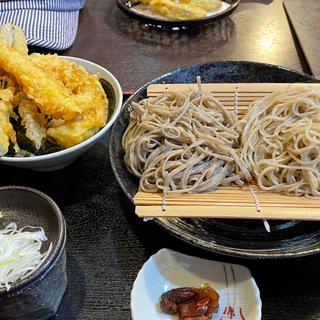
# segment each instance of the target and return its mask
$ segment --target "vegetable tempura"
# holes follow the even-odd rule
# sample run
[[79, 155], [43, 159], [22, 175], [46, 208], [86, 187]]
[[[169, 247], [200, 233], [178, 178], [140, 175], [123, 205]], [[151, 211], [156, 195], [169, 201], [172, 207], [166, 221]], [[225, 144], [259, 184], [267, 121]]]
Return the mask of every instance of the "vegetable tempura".
[[56, 151], [76, 145], [89, 138], [105, 126], [108, 115], [108, 101], [98, 76], [88, 73], [83, 67], [55, 55], [28, 54], [27, 43], [22, 30], [17, 27], [8, 24], [0, 27], [0, 156], [25, 156], [43, 154]]

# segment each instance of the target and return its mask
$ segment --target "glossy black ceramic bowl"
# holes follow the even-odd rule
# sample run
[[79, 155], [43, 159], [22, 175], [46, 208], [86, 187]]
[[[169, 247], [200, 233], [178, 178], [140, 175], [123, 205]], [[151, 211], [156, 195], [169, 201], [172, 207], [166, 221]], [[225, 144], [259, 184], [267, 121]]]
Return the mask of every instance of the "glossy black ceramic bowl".
[[[229, 255], [250, 258], [279, 258], [303, 256], [320, 252], [320, 223], [316, 222], [286, 221], [270, 221], [272, 233], [267, 233], [261, 221], [250, 220], [196, 219], [163, 218], [152, 220], [163, 227], [176, 237], [207, 250]], [[261, 63], [234, 61], [224, 61], [190, 66], [176, 70], [153, 80], [136, 91], [125, 103], [121, 113], [114, 124], [110, 138], [109, 151], [113, 170], [119, 184], [129, 199], [133, 202], [133, 197], [138, 189], [138, 179], [128, 172], [123, 159], [124, 152], [121, 145], [122, 136], [129, 122], [129, 113], [128, 109], [133, 101], [139, 101], [146, 97], [146, 89], [150, 83], [196, 83], [196, 77], [200, 75], [202, 83], [212, 83], [217, 82], [221, 83], [266, 82], [283, 83], [306, 82], [320, 82], [312, 77], [283, 67]]]
[[10, 223], [15, 222], [19, 228], [26, 226], [40, 226], [43, 228], [48, 240], [43, 243], [41, 250], [46, 251], [52, 242], [52, 249], [49, 254], [37, 270], [24, 279], [13, 284], [8, 292], [5, 288], [0, 289], [0, 319], [11, 320], [43, 320], [52, 317], [56, 312], [60, 303], [66, 288], [67, 283], [66, 272], [66, 258], [65, 253], [66, 231], [65, 221], [60, 210], [53, 200], [43, 193], [33, 189], [15, 186], [0, 187], [0, 210], [2, 214], [0, 221], [0, 228], [2, 229]]

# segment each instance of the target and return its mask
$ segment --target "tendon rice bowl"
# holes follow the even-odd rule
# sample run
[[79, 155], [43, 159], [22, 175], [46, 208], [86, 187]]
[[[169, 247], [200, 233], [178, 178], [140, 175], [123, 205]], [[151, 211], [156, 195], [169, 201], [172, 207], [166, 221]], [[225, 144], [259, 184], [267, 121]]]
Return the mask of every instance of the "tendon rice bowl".
[[5, 164], [11, 166], [31, 169], [39, 171], [54, 171], [65, 167], [72, 163], [79, 156], [95, 144], [110, 128], [117, 117], [119, 115], [122, 103], [122, 91], [119, 83], [115, 77], [108, 71], [104, 68], [90, 61], [74, 57], [63, 56], [62, 58], [69, 61], [77, 64], [85, 68], [90, 73], [95, 74], [99, 74], [101, 79], [110, 84], [114, 95], [114, 106], [113, 110], [110, 110], [109, 116], [106, 124], [103, 128], [90, 138], [78, 144], [63, 150], [48, 154], [30, 157], [0, 157], [0, 164]]

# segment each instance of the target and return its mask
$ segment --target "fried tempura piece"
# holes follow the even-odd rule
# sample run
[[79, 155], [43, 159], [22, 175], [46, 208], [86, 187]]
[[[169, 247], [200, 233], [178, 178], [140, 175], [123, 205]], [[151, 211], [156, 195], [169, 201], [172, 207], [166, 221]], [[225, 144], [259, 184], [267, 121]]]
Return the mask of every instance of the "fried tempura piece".
[[96, 110], [102, 106], [105, 113], [104, 120], [106, 120], [108, 115], [108, 110], [106, 106], [106, 96], [99, 79], [98, 75], [93, 75], [87, 72], [83, 67], [62, 58], [60, 58], [56, 55], [43, 55], [35, 53], [30, 56], [32, 60], [36, 65], [56, 79], [59, 82], [63, 84], [68, 93], [74, 97], [75, 101], [82, 100], [86, 100], [88, 105], [84, 111], [92, 110]]
[[46, 134], [51, 137], [61, 146], [65, 148], [71, 147], [84, 141], [91, 137], [96, 133], [105, 125], [106, 121], [106, 105], [100, 105], [100, 107], [82, 116], [77, 119], [71, 121], [67, 121], [63, 124], [58, 126], [49, 128]]
[[38, 151], [41, 147], [42, 140], [46, 137], [46, 128], [47, 122], [44, 115], [39, 112], [37, 106], [33, 102], [29, 100], [24, 98], [19, 105], [18, 110], [19, 114], [21, 118], [21, 123], [26, 130], [26, 136], [34, 145]]
[[189, 1], [195, 4], [195, 5], [204, 10], [207, 12], [208, 12], [219, 9], [221, 7], [222, 3], [220, 0], [191, 0]]
[[0, 27], [0, 43], [7, 45], [7, 46], [15, 48], [15, 49], [24, 54], [28, 53], [27, 41], [24, 34], [23, 30], [19, 27], [11, 24], [5, 24], [1, 26]]
[[[16, 81], [7, 74], [3, 72], [0, 78], [2, 87], [6, 88], [0, 91], [0, 99], [5, 102], [10, 102], [19, 105], [18, 111], [21, 118], [21, 124], [26, 128], [26, 137], [35, 144], [36, 149], [40, 149], [42, 140], [46, 135], [46, 129], [43, 127], [46, 121], [43, 115], [39, 114], [37, 107], [28, 99], [24, 99], [20, 102], [21, 98], [16, 92], [17, 85]], [[28, 54], [27, 42], [23, 30], [16, 26], [9, 24], [5, 24], [0, 27], [0, 42], [8, 47], [12, 47], [20, 53], [24, 55]], [[2, 121], [6, 120], [5, 125], [3, 121], [1, 126], [2, 132], [6, 131], [6, 136], [3, 132], [2, 139], [2, 146], [6, 146], [0, 152], [0, 153], [5, 152], [4, 154], [8, 152], [9, 139], [15, 144], [16, 153], [19, 151], [16, 141], [16, 136], [10, 121], [10, 113], [13, 114], [12, 105], [7, 104], [7, 114], [3, 113]]]
[[19, 150], [16, 139], [16, 135], [12, 125], [10, 122], [10, 115], [13, 111], [12, 106], [9, 102], [5, 102], [0, 100], [0, 156], [1, 156], [5, 155], [8, 151], [10, 143], [10, 142], [13, 143], [15, 151], [18, 152]]
[[188, 19], [195, 19], [204, 17], [208, 14], [206, 11], [198, 7], [193, 3], [182, 3], [170, 0], [140, 0], [141, 3], [147, 4], [158, 13], [168, 18], [173, 19], [181, 20]]
[[220, 0], [139, 0], [132, 3], [139, 2], [147, 6], [152, 11], [170, 19], [180, 20], [195, 19], [206, 17], [209, 12], [220, 8], [222, 4]]
[[108, 116], [108, 108], [106, 95], [98, 79], [98, 77], [90, 74], [83, 68], [66, 60], [64, 60], [55, 55], [48, 55], [32, 54], [31, 59], [35, 64], [52, 75], [56, 80], [62, 82], [70, 94], [81, 95], [79, 94], [87, 95], [91, 102], [90, 103], [91, 110], [84, 112], [76, 119], [62, 123], [54, 120], [49, 125], [47, 135], [53, 138], [61, 146], [66, 148], [78, 144], [94, 135], [106, 124], [106, 120]]
[[14, 78], [3, 70], [0, 70], [0, 99], [6, 102], [12, 102], [11, 100], [13, 99], [15, 94], [19, 91], [17, 83]]
[[5, 102], [8, 102], [12, 100], [14, 96], [12, 92], [13, 91], [8, 88], [6, 89], [0, 90], [0, 99]]
[[16, 134], [12, 125], [10, 121], [10, 117], [16, 117], [16, 116], [13, 110], [14, 103], [17, 101], [16, 94], [16, 83], [7, 73], [0, 69], [0, 156], [4, 155], [8, 152], [9, 148], [10, 142], [13, 143], [14, 148], [17, 153], [19, 150], [17, 143]]
[[11, 142], [16, 151], [19, 151], [14, 130], [10, 122], [10, 117], [15, 118], [16, 123], [21, 125], [26, 131], [22, 133], [32, 142], [38, 150], [43, 147], [43, 138], [52, 137], [56, 143], [65, 148], [75, 145], [89, 138], [99, 131], [106, 123], [108, 116], [108, 101], [99, 80], [98, 75], [91, 75], [83, 67], [54, 55], [44, 55], [36, 54], [28, 55], [27, 44], [23, 32], [20, 28], [10, 25], [0, 26], [0, 156], [5, 155], [8, 151]]
[[[17, 50], [0, 43], [0, 66], [6, 71], [14, 76], [28, 98], [34, 101], [39, 107], [43, 113], [57, 119], [72, 120], [91, 108], [94, 108], [92, 101], [96, 93], [96, 88], [91, 86], [89, 80], [86, 87], [72, 94], [64, 85], [63, 82], [59, 82], [55, 76], [50, 72], [45, 71], [35, 64], [30, 56], [22, 54]], [[72, 78], [77, 81], [76, 77]]]

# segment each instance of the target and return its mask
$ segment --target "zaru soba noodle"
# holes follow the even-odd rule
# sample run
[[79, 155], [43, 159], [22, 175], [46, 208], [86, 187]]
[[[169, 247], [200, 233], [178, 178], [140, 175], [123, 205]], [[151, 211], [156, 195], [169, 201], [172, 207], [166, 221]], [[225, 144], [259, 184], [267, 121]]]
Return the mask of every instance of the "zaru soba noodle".
[[138, 103], [132, 103], [133, 109], [130, 116], [130, 123], [123, 137], [123, 147], [125, 151], [125, 162], [128, 168], [132, 173], [140, 178], [140, 188], [147, 192], [171, 191], [183, 193], [197, 193], [214, 191], [218, 185], [243, 184], [243, 176], [249, 175], [242, 161], [237, 154], [239, 136], [236, 130], [237, 124], [237, 118], [234, 113], [228, 112], [220, 102], [214, 98], [211, 94], [199, 91], [189, 91], [184, 93], [168, 92], [155, 98], [144, 99]]
[[263, 191], [277, 192], [297, 196], [320, 197], [320, 91], [308, 88], [299, 88], [271, 94], [253, 104], [242, 120], [238, 121], [235, 114], [226, 110], [223, 105], [209, 93], [193, 91], [182, 93], [168, 92], [156, 98], [149, 98], [133, 104], [129, 126], [123, 136], [123, 145], [125, 152], [125, 162], [130, 171], [140, 178], [140, 188], [147, 192], [164, 192], [171, 191], [185, 193], [197, 193], [214, 191], [219, 185], [241, 185], [256, 182]]
[[320, 197], [320, 91], [309, 89], [293, 89], [288, 91], [272, 94], [255, 103], [239, 123], [242, 132], [241, 157], [262, 190], [283, 193], [296, 196], [307, 196]]

